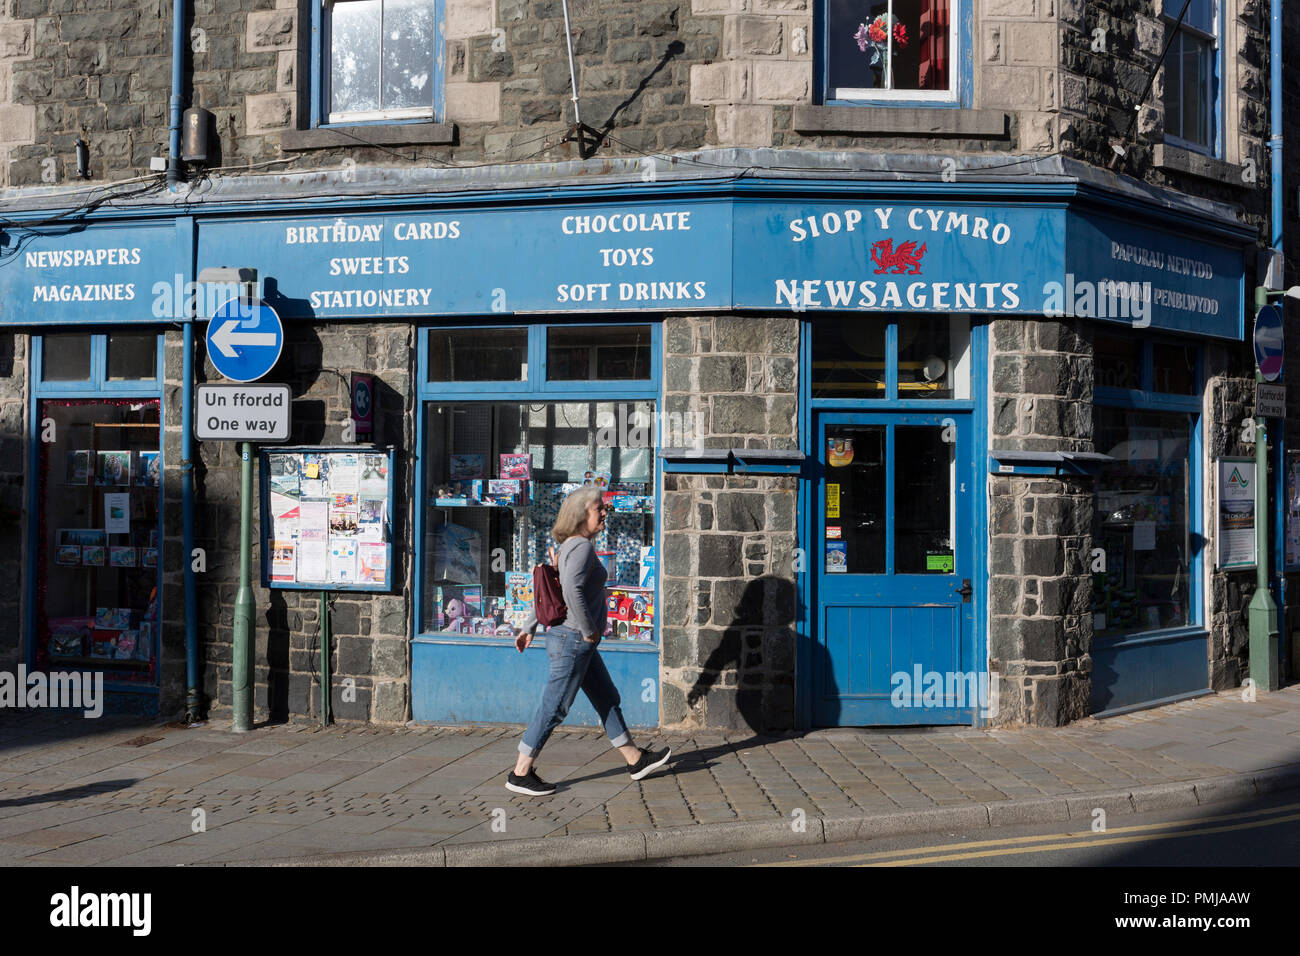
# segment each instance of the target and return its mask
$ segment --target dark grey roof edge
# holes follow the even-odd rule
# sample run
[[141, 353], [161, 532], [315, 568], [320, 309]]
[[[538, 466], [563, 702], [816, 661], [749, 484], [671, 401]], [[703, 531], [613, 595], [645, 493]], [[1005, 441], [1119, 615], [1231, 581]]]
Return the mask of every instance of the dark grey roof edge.
[[[504, 163], [497, 165], [405, 167], [372, 166], [279, 172], [254, 168], [222, 174], [217, 172], [173, 192], [165, 189], [138, 197], [112, 201], [113, 207], [170, 209], [178, 213], [194, 205], [351, 197], [364, 198], [390, 195], [478, 193], [510, 190], [675, 182], [724, 181], [741, 177], [798, 180], [860, 180], [864, 182], [940, 182], [944, 173], [934, 154], [884, 153], [878, 151], [751, 148], [716, 148], [672, 155], [599, 158], [582, 161]], [[1036, 155], [1000, 154], [952, 154], [957, 182], [998, 184], [1079, 183], [1176, 210], [1240, 225], [1235, 207], [1140, 182], [1058, 154]], [[0, 213], [65, 208], [88, 193], [84, 186], [75, 190], [64, 187], [11, 187], [0, 191]], [[111, 190], [117, 184], [105, 183], [100, 188]]]

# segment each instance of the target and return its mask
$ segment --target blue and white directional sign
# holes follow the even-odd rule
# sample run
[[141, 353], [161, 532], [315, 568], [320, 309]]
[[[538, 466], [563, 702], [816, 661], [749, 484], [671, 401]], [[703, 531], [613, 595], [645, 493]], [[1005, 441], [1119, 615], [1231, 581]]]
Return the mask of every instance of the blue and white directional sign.
[[228, 301], [215, 312], [208, 326], [207, 337], [208, 356], [219, 373], [230, 380], [238, 382], [253, 382], [266, 375], [278, 361], [283, 347], [284, 337], [281, 321], [273, 309], [259, 300], [236, 298]]
[[1259, 310], [1256, 317], [1254, 335], [1254, 348], [1257, 365], [1261, 374], [1266, 381], [1273, 382], [1282, 374], [1284, 345], [1282, 308], [1275, 305], [1266, 305]]

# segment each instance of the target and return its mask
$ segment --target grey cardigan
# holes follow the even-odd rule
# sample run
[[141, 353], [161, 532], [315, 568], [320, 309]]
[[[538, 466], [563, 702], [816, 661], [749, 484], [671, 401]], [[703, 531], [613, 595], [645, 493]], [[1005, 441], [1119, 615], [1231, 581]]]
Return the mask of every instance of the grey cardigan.
[[[560, 545], [557, 562], [562, 594], [569, 613], [561, 626], [572, 628], [584, 637], [591, 635], [603, 636], [607, 622], [607, 611], [605, 587], [607, 576], [604, 566], [598, 559], [591, 539], [575, 534]], [[522, 629], [535, 633], [538, 623], [534, 609]]]

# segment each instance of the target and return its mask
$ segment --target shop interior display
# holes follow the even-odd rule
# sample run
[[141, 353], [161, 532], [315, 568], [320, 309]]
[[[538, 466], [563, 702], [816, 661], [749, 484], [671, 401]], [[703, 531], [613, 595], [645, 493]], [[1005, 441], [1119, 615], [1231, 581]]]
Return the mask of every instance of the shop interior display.
[[61, 400], [42, 402], [42, 418], [53, 422], [55, 441], [43, 444], [40, 488], [41, 554], [39, 558], [38, 662], [41, 667], [101, 669], [113, 680], [151, 682], [154, 676], [158, 630], [159, 499], [161, 472], [157, 400]]
[[[565, 496], [586, 484], [601, 488], [608, 509], [605, 530], [592, 541], [607, 570], [608, 639], [649, 642], [654, 640], [654, 499], [651, 448], [603, 444], [601, 423], [615, 413], [616, 403], [496, 404], [430, 405], [426, 429], [427, 455], [424, 560], [424, 632], [512, 637], [527, 618], [532, 606], [532, 567], [547, 560], [554, 543], [550, 532]], [[649, 403], [624, 403], [649, 415]]]

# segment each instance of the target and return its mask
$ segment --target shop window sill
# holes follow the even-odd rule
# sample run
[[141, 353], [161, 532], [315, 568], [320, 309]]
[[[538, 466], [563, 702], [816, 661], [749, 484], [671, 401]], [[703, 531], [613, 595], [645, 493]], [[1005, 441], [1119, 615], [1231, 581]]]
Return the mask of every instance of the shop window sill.
[[1250, 186], [1245, 179], [1246, 168], [1240, 165], [1232, 164], [1186, 148], [1166, 143], [1154, 145], [1153, 164], [1159, 168], [1229, 185], [1244, 187]]
[[796, 131], [805, 134], [837, 134], [928, 137], [933, 136], [972, 138], [1004, 139], [1010, 135], [1007, 113], [994, 110], [946, 109], [882, 109], [869, 106], [795, 106], [793, 113], [793, 126]]
[[454, 123], [416, 123], [410, 124], [345, 126], [302, 130], [289, 130], [281, 134], [281, 148], [286, 151], [304, 151], [318, 149], [346, 147], [361, 147], [372, 144], [385, 147], [419, 145], [451, 145], [456, 141], [457, 130]]

